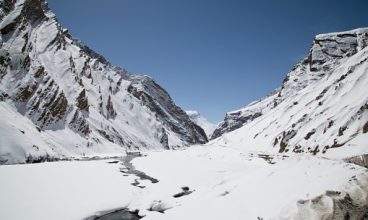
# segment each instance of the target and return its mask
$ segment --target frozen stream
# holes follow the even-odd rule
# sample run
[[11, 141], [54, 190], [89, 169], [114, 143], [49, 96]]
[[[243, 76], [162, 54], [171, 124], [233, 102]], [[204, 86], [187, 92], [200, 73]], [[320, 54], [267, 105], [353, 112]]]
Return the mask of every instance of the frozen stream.
[[160, 182], [156, 179], [150, 176], [149, 176], [143, 172], [135, 169], [135, 168], [131, 162], [134, 158], [141, 157], [143, 156], [139, 153], [130, 153], [123, 157], [122, 158], [122, 163], [124, 166], [124, 168], [121, 168], [120, 172], [124, 173], [125, 175], [129, 175], [131, 174], [136, 176], [140, 178], [138, 180], [137, 178], [133, 184], [132, 182], [132, 185], [140, 187], [144, 187], [143, 186], [139, 186], [141, 180], [148, 180], [152, 182], [152, 183], [156, 183]]
[[[152, 182], [152, 183], [156, 183], [160, 182], [156, 179], [152, 177], [147, 175], [143, 172], [135, 169], [135, 168], [131, 162], [134, 158], [141, 157], [143, 156], [139, 153], [128, 153], [127, 155], [121, 158], [121, 161], [117, 160], [109, 162], [108, 163], [112, 164], [121, 162], [124, 167], [120, 169], [120, 172], [125, 173], [123, 174], [127, 176], [130, 175], [134, 175], [138, 177], [139, 177], [139, 179], [135, 179], [135, 182], [130, 185], [136, 186], [142, 188], [144, 188], [144, 186], [140, 186], [140, 181], [144, 180], [148, 180]], [[106, 211], [105, 214], [104, 214], [97, 216], [96, 215], [88, 218], [85, 220], [137, 220], [142, 218], [143, 217], [138, 215], [138, 211], [130, 211], [124, 208], [121, 209], [113, 211]]]

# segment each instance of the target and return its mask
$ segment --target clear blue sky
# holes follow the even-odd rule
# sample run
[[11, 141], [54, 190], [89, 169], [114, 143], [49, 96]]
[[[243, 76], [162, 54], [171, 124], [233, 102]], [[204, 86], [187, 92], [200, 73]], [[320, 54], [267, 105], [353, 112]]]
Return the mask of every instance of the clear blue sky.
[[297, 0], [257, 0], [251, 1], [241, 0], [72, 0], [49, 0], [49, 5], [56, 14], [61, 24], [69, 30], [73, 36], [80, 39], [97, 52], [105, 56], [111, 63], [125, 68], [134, 73], [150, 75], [170, 93], [176, 104], [185, 109], [197, 110], [211, 121], [217, 122], [223, 119], [227, 111], [234, 110], [266, 95], [274, 89], [280, 86], [285, 75], [299, 59], [305, 56], [312, 42], [314, 35], [320, 33], [341, 31], [368, 26], [368, 0]]

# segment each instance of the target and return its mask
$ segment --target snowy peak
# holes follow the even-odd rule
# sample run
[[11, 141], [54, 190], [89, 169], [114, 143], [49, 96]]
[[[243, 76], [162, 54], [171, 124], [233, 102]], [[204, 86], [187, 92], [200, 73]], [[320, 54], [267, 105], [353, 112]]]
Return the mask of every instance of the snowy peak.
[[217, 125], [215, 124], [210, 122], [198, 112], [193, 110], [187, 110], [186, 113], [189, 117], [191, 121], [192, 121], [199, 126], [204, 130], [208, 138], [210, 138], [214, 130], [216, 129]]
[[45, 1], [36, 0], [0, 1], [2, 5], [0, 27], [0, 113], [7, 116], [1, 119], [0, 163], [27, 162], [86, 156], [116, 155], [129, 151], [152, 149], [173, 149], [186, 147], [192, 144], [207, 143], [207, 138], [202, 129], [191, 121], [184, 111], [175, 104], [167, 92], [150, 77], [133, 75], [123, 68], [113, 66], [103, 57], [70, 35], [67, 30], [59, 25], [55, 16], [49, 9]]
[[367, 109], [368, 97], [366, 90], [368, 83], [367, 71], [368, 67], [368, 53], [367, 49], [368, 35], [368, 28], [362, 28], [346, 32], [326, 34], [316, 36], [308, 55], [289, 72], [280, 89], [265, 98], [251, 104], [242, 109], [228, 113], [225, 119], [214, 132], [212, 138], [221, 137], [215, 141], [227, 145], [245, 146], [270, 151], [284, 153], [292, 152], [297, 153], [326, 154], [330, 156], [339, 157], [351, 155], [358, 155], [366, 151], [362, 143], [367, 143], [368, 121], [368, 113]]

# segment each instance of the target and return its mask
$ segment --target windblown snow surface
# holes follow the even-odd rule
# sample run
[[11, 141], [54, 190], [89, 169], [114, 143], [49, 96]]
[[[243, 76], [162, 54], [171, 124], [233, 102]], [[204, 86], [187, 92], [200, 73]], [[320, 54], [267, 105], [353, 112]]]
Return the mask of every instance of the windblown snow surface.
[[[307, 155], [288, 157], [226, 147], [214, 146], [197, 146], [181, 151], [151, 152], [146, 157], [134, 158], [133, 163], [136, 168], [157, 179], [158, 183], [142, 180], [133, 175], [124, 176], [120, 171], [123, 165], [104, 160], [94, 161], [71, 161], [21, 165], [8, 165], [0, 166], [1, 185], [0, 190], [0, 219], [83, 219], [107, 210], [126, 208], [139, 211], [144, 220], [167, 220], [208, 219], [212, 220], [270, 219], [342, 219], [348, 215], [353, 219], [360, 219], [367, 210], [368, 174], [367, 169], [353, 164], [348, 164], [342, 161]], [[188, 187], [191, 193], [177, 198], [172, 197], [182, 191], [182, 187]], [[136, 179], [141, 183], [137, 186], [132, 186]]]

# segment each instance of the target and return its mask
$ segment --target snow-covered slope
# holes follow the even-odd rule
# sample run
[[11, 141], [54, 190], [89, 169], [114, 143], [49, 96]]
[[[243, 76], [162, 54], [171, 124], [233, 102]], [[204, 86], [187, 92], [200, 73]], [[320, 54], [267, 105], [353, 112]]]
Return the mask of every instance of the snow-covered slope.
[[217, 125], [211, 122], [210, 122], [197, 111], [191, 110], [187, 110], [186, 112], [190, 119], [196, 124], [202, 128], [205, 132], [208, 138], [210, 138], [213, 132], [217, 127]]
[[148, 76], [138, 76], [130, 74], [124, 69], [114, 66], [79, 41], [72, 38], [66, 29], [60, 27], [55, 16], [48, 8], [45, 0], [24, 0], [10, 1], [1, 1], [0, 22], [0, 121], [0, 163], [13, 163], [38, 160], [51, 160], [57, 158], [66, 158], [82, 156], [119, 154], [126, 150], [165, 149], [177, 148], [207, 141], [204, 131], [192, 122], [183, 110], [176, 106], [167, 92]]
[[212, 144], [229, 145], [275, 152], [291, 152], [300, 153], [307, 152], [313, 154], [324, 154], [331, 157], [346, 157], [350, 155], [358, 155], [368, 152], [368, 46], [368, 28], [363, 28], [345, 32], [326, 34], [316, 36], [308, 55], [289, 72], [281, 88], [271, 95], [244, 108], [227, 114], [225, 121], [221, 123], [212, 136], [214, 138], [222, 136], [214, 140]]
[[[195, 146], [182, 151], [147, 152], [148, 156], [133, 159], [135, 168], [158, 180], [155, 184], [148, 180], [143, 180], [132, 174], [118, 161], [108, 161], [100, 160], [44, 163], [21, 165], [0, 166], [1, 185], [0, 190], [0, 219], [12, 220], [25, 219], [33, 220], [58, 219], [78, 220], [116, 209], [128, 208], [132, 211], [138, 210], [142, 220], [222, 220], [226, 219], [233, 220], [255, 219], [274, 220], [366, 219], [368, 215], [367, 201], [368, 189], [368, 172], [365, 168], [339, 161], [308, 155], [297, 155], [293, 157], [284, 157], [280, 155], [267, 155], [260, 152], [249, 152], [245, 149], [237, 149], [214, 146]], [[173, 197], [183, 191], [182, 187], [187, 187], [189, 192], [181, 196]]]

